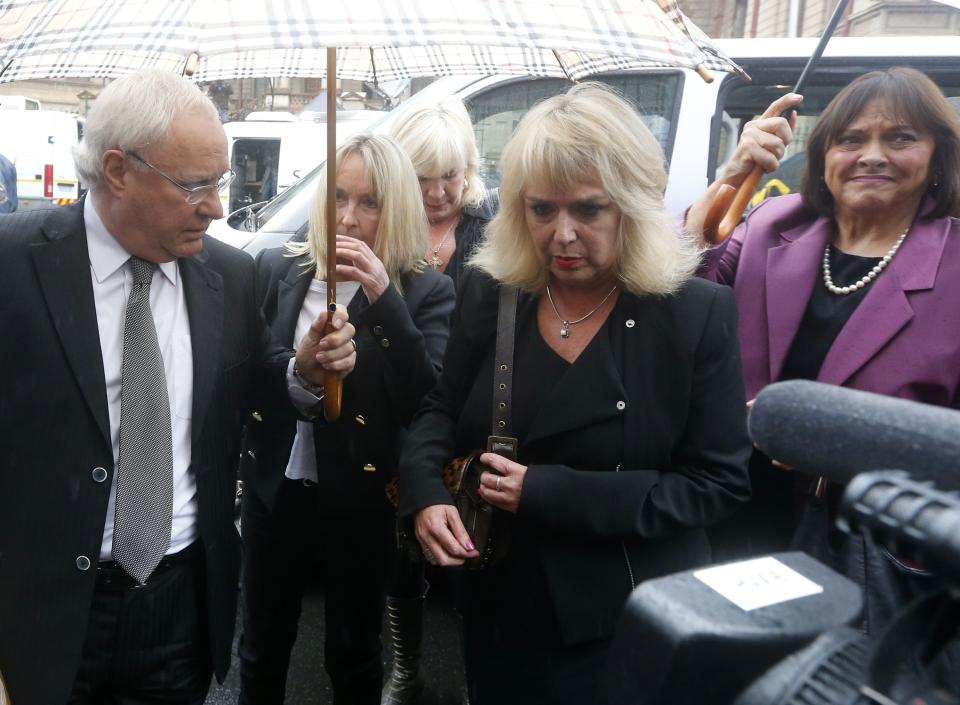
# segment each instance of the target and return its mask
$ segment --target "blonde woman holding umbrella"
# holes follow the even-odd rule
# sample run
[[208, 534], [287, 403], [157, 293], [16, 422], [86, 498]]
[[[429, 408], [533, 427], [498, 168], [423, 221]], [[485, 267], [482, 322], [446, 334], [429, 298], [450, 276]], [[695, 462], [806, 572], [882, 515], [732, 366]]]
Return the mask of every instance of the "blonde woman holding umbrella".
[[[244, 545], [244, 630], [239, 649], [242, 689], [239, 703], [283, 703], [290, 653], [296, 634], [308, 556], [319, 555], [325, 598], [325, 663], [337, 704], [378, 705], [383, 681], [380, 635], [386, 582], [392, 568], [394, 514], [383, 489], [395, 472], [404, 432], [425, 393], [436, 384], [455, 298], [451, 281], [423, 263], [427, 227], [414, 170], [405, 154], [387, 136], [355, 135], [337, 150], [336, 182], [337, 296], [347, 306], [356, 327], [357, 369], [344, 381], [342, 413], [336, 422], [256, 415], [247, 426], [248, 451], [243, 457], [242, 474], [246, 484], [242, 514]], [[326, 305], [324, 201], [325, 185], [321, 183], [312, 213], [308, 240], [261, 253], [257, 260], [258, 296], [264, 313], [277, 339], [296, 345], [313, 310]]]

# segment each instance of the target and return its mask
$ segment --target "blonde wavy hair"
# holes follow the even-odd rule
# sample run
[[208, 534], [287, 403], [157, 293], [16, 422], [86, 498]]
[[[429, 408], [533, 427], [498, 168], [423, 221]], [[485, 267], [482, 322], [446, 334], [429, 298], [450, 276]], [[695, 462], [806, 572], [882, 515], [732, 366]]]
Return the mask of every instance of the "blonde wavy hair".
[[[349, 155], [358, 155], [364, 164], [368, 191], [380, 206], [380, 216], [372, 250], [382, 262], [392, 283], [402, 292], [401, 276], [410, 272], [422, 272], [425, 265], [423, 258], [428, 242], [428, 225], [416, 174], [408, 157], [393, 140], [385, 136], [362, 133], [353, 136], [337, 149], [337, 163], [341, 164]], [[286, 248], [292, 256], [308, 255], [304, 267], [316, 266], [316, 278], [324, 279], [326, 264], [326, 196], [327, 170], [325, 166], [311, 207], [308, 236], [306, 242], [288, 242]]]
[[439, 177], [453, 167], [464, 167], [466, 184], [461, 199], [460, 207], [476, 207], [483, 201], [486, 189], [479, 175], [479, 155], [470, 118], [461, 99], [454, 96], [447, 96], [427, 105], [407, 109], [390, 128], [390, 135], [409, 156], [419, 177], [428, 178]]
[[469, 262], [498, 280], [537, 294], [544, 292], [549, 276], [527, 227], [523, 189], [529, 184], [544, 185], [561, 192], [585, 183], [599, 181], [621, 212], [617, 243], [616, 276], [624, 288], [632, 293], [665, 295], [674, 292], [692, 276], [701, 257], [695, 242], [683, 233], [664, 208], [663, 196], [667, 181], [664, 156], [657, 141], [634, 108], [614, 90], [601, 84], [588, 82], [573, 86], [567, 93], [540, 102], [524, 116], [502, 154], [499, 212], [486, 228], [486, 238]]

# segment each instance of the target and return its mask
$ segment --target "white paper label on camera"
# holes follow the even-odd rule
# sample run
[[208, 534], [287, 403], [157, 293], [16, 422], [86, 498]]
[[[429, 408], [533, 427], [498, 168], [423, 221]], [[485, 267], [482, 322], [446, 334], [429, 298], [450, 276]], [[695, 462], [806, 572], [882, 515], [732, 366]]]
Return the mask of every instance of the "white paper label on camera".
[[744, 610], [748, 611], [824, 592], [823, 587], [815, 583], [773, 557], [764, 557], [708, 568], [694, 572], [694, 576], [709, 587]]

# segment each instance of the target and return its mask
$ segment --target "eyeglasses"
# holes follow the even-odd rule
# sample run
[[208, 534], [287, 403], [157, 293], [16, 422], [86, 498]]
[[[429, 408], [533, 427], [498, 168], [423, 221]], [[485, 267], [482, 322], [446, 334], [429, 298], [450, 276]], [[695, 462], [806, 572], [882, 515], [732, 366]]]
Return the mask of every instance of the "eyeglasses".
[[221, 176], [216, 184], [206, 184], [189, 187], [183, 185], [132, 151], [123, 152], [151, 169], [181, 190], [186, 194], [186, 203], [196, 205], [205, 199], [209, 194], [222, 192], [229, 187], [235, 177], [235, 173], [231, 170], [226, 172]]

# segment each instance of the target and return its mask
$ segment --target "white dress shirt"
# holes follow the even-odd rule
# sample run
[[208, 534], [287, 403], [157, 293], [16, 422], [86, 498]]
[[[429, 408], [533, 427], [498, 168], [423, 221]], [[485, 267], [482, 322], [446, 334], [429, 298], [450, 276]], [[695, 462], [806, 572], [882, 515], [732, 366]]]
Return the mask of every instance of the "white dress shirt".
[[[189, 471], [191, 460], [191, 425], [193, 393], [192, 344], [185, 298], [177, 262], [162, 263], [154, 273], [151, 285], [150, 301], [165, 370], [172, 432], [174, 494], [169, 554], [187, 547], [196, 539], [198, 506], [195, 476]], [[131, 256], [106, 228], [96, 211], [92, 198], [87, 198], [83, 207], [107, 398], [114, 467], [118, 458], [120, 421], [120, 404], [124, 330], [127, 299], [133, 280], [132, 272], [127, 262]], [[111, 560], [116, 494], [116, 474], [114, 472], [99, 560]]]
[[[297, 420], [297, 429], [285, 474], [286, 478], [317, 482], [317, 466], [314, 442], [313, 423]], [[302, 305], [295, 331], [293, 346], [297, 348], [301, 340], [320, 313], [326, 311], [327, 301], [327, 282], [314, 278], [310, 283], [309, 289]], [[346, 306], [360, 288], [359, 282], [350, 281], [337, 282], [337, 303]]]

